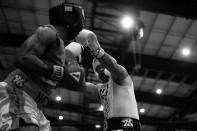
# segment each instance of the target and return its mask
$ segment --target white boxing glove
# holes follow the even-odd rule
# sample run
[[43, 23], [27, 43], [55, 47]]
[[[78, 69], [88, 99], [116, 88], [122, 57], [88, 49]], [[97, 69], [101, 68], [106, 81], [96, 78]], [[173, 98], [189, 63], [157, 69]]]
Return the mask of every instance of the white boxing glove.
[[77, 57], [79, 64], [81, 62], [82, 58], [81, 59], [81, 54], [83, 50], [83, 46], [80, 44], [76, 42], [72, 42], [66, 46], [65, 49], [70, 51], [74, 56], [76, 59]]
[[80, 31], [76, 38], [75, 37], [76, 42], [77, 42], [81, 44], [85, 47], [88, 45], [88, 41], [89, 37], [90, 34], [94, 32], [92, 32], [86, 29], [82, 29], [84, 30]]
[[83, 46], [88, 47], [89, 47], [90, 50], [93, 56], [95, 56], [97, 58], [101, 58], [104, 54], [104, 50], [101, 48], [99, 43], [97, 37], [94, 32], [91, 31], [86, 29], [83, 29], [76, 38], [76, 41], [83, 45]]
[[66, 49], [73, 53], [74, 57], [76, 57], [80, 56], [83, 50], [83, 46], [80, 44], [76, 42], [72, 42], [66, 46], [65, 49]]

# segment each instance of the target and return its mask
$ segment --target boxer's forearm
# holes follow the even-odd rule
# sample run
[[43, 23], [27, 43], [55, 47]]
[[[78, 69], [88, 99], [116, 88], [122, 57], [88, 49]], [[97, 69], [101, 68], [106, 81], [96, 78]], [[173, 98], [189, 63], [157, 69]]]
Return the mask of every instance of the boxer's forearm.
[[98, 59], [105, 68], [108, 69], [112, 76], [112, 78], [114, 78], [119, 81], [124, 80], [128, 75], [127, 71], [121, 66], [118, 64], [117, 64], [116, 60], [107, 53], [105, 52], [104, 56]]
[[18, 57], [20, 58], [16, 59], [15, 65], [22, 70], [24, 70], [40, 76], [50, 76], [50, 75], [52, 71], [52, 66], [48, 65], [41, 60], [36, 56], [28, 54], [29, 55], [22, 56], [24, 57]]
[[[55, 31], [50, 28], [46, 27], [39, 27], [35, 32], [34, 34], [33, 34], [25, 41], [20, 49], [16, 63], [16, 66], [27, 73], [32, 74], [39, 77], [45, 77], [54, 81], [60, 81], [63, 75], [64, 71], [64, 67], [62, 67], [62, 64], [56, 64], [55, 62], [49, 61], [51, 60], [47, 57], [51, 57], [46, 54], [46, 52], [51, 50], [57, 42], [58, 40], [56, 39], [58, 39]], [[60, 54], [57, 54], [53, 53], [58, 57], [60, 56], [58, 55], [64, 55], [64, 53]]]
[[115, 59], [105, 52], [101, 47], [98, 41], [97, 37], [95, 33], [89, 30], [82, 30], [79, 34], [77, 38], [77, 42], [81, 43], [82, 45], [87, 46], [90, 51], [91, 54], [100, 61], [103, 66], [109, 70], [112, 75], [112, 79], [113, 78], [118, 81], [118, 82], [123, 80], [128, 74], [126, 70], [121, 66], [116, 63]]

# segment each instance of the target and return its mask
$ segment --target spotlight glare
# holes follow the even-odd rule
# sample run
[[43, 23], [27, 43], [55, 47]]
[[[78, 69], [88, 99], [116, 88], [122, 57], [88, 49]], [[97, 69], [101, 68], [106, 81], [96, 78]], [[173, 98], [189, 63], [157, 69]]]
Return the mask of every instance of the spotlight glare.
[[61, 96], [56, 96], [56, 101], [61, 101], [62, 97], [61, 99]]
[[186, 56], [190, 55], [190, 49], [189, 48], [185, 48], [182, 50], [182, 54], [185, 56]]
[[58, 120], [63, 120], [63, 116], [60, 115], [58, 118], [60, 119]]
[[140, 28], [139, 31], [139, 38], [142, 38], [144, 35], [143, 28]]
[[140, 110], [140, 113], [144, 113], [145, 111], [144, 107], [143, 109], [142, 107]]
[[157, 89], [156, 92], [157, 94], [161, 94], [162, 93], [162, 89]]
[[98, 109], [98, 111], [103, 111], [104, 109], [103, 105], [101, 105]]
[[133, 27], [134, 25], [134, 19], [131, 17], [127, 15], [126, 15], [122, 18], [121, 23], [123, 28], [125, 29], [129, 29]]
[[94, 126], [97, 128], [97, 129], [101, 127], [102, 126], [98, 124]]

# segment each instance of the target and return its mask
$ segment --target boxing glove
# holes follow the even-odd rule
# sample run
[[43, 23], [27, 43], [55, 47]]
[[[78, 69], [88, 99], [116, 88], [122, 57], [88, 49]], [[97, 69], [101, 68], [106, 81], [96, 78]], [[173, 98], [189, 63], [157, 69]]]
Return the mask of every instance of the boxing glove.
[[83, 51], [84, 50], [82, 45], [76, 42], [72, 42], [66, 46], [65, 49], [70, 51], [78, 61], [78, 63], [80, 63], [82, 59], [81, 56], [81, 54]]
[[91, 52], [92, 55], [97, 58], [101, 58], [104, 54], [104, 50], [101, 48], [99, 43], [97, 37], [94, 32], [91, 31], [86, 29], [83, 29], [76, 38], [76, 41], [83, 45], [84, 46], [89, 48]]
[[[74, 59], [78, 57], [81, 57], [81, 53], [83, 49], [81, 44], [74, 42], [73, 42], [69, 44], [65, 47], [65, 51], [66, 50], [70, 51], [75, 58], [71, 58]], [[57, 65], [52, 65], [52, 71], [50, 77], [51, 80], [56, 81], [60, 81], [62, 78], [64, 74], [64, 67]], [[68, 59], [67, 57], [66, 59]]]
[[65, 49], [66, 49], [73, 53], [74, 57], [76, 57], [80, 56], [83, 50], [83, 46], [80, 44], [76, 42], [72, 42], [66, 46]]

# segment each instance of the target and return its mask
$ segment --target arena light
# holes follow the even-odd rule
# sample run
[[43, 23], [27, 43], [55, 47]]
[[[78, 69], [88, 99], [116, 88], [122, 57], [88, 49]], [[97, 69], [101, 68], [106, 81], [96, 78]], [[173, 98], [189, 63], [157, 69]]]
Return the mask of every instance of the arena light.
[[137, 23], [137, 28], [136, 26], [137, 34], [137, 38], [139, 39], [143, 38], [144, 34], [144, 23], [140, 18]]
[[60, 119], [58, 120], [63, 120], [63, 116], [60, 115], [58, 118]]
[[134, 28], [135, 21], [134, 18], [128, 15], [124, 15], [126, 16], [123, 16], [121, 20], [121, 24], [123, 28], [124, 29], [128, 30], [129, 29]]
[[145, 109], [144, 108], [140, 108], [140, 113], [145, 113]]
[[139, 31], [139, 38], [141, 38], [145, 35], [144, 34], [143, 28], [140, 28]]
[[61, 96], [56, 96], [56, 101], [61, 101], [62, 100]]
[[98, 129], [101, 128], [101, 125], [98, 124], [94, 126]]
[[157, 89], [156, 92], [157, 94], [161, 94], [162, 93], [162, 89]]
[[103, 111], [104, 109], [103, 105], [101, 105], [98, 109], [98, 111]]
[[188, 48], [183, 48], [182, 50], [182, 54], [185, 56], [189, 56], [190, 54], [190, 49]]

